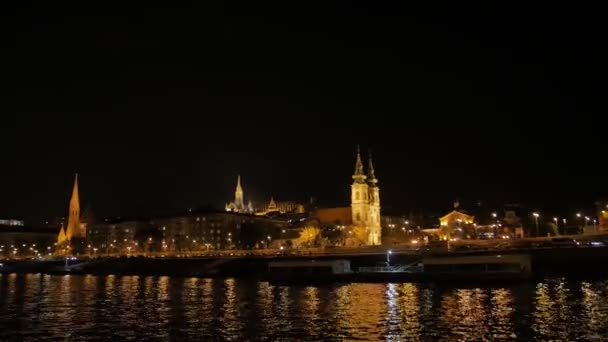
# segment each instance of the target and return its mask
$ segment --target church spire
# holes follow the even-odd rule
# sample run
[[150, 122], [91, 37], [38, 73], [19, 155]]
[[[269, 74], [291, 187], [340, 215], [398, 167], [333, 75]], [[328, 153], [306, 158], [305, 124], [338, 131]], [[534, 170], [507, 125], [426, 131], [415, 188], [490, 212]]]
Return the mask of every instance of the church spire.
[[358, 144], [357, 147], [357, 153], [356, 160], [355, 171], [352, 177], [356, 182], [363, 182], [366, 178], [363, 167], [363, 164], [361, 160], [360, 149]]
[[71, 240], [74, 237], [80, 237], [80, 231], [81, 227], [80, 222], [80, 204], [79, 197], [78, 178], [78, 174], [75, 174], [75, 177], [72, 194], [70, 201], [69, 208], [68, 224], [65, 233], [67, 240]]
[[66, 240], [66, 237], [64, 227], [62, 222], [60, 229], [60, 231], [58, 235], [57, 243], [58, 245], [62, 245]]
[[70, 202], [70, 212], [74, 211], [72, 210], [77, 210], [79, 213], [80, 207], [79, 195], [78, 180], [78, 172], [77, 174], [76, 172], [74, 181], [72, 194]]
[[375, 172], [372, 161], [372, 152], [370, 148], [368, 158], [369, 158], [368, 165], [368, 174], [367, 178], [369, 183], [372, 185], [376, 185], [377, 182], [378, 184], [378, 181], [375, 175]]
[[239, 211], [245, 210], [244, 205], [244, 195], [243, 190], [241, 184], [241, 180], [240, 175], [238, 175], [237, 180], [237, 184], [235, 194], [235, 202], [234, 202], [238, 208]]

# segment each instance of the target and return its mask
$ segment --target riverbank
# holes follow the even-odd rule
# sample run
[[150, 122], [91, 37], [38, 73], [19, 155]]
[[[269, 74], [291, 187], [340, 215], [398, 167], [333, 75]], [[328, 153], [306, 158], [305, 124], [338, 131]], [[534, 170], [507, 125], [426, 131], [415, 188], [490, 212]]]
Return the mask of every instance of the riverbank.
[[[310, 256], [290, 257], [275, 256], [277, 257], [237, 257], [215, 258], [160, 258], [128, 257], [70, 261], [69, 268], [65, 268], [65, 262], [61, 260], [49, 261], [25, 261], [3, 262], [4, 266], [0, 270], [3, 273], [84, 274], [103, 275], [124, 275], [206, 277], [262, 278], [266, 275], [269, 261], [286, 260], [312, 260], [345, 259], [339, 256], [324, 256], [314, 257]], [[552, 249], [540, 249], [526, 251], [532, 258], [532, 272], [535, 277], [562, 276], [607, 277], [608, 271], [605, 266], [608, 261], [608, 248], [556, 248]], [[375, 274], [355, 272], [357, 274], [346, 277], [346, 281], [383, 282], [417, 280], [416, 275], [401, 273], [392, 273]], [[348, 256], [353, 271], [362, 267], [376, 266], [386, 261], [385, 257], [380, 255]], [[407, 265], [420, 260], [422, 256], [416, 255], [396, 254], [391, 256], [391, 264]], [[476, 253], [451, 253], [442, 255], [459, 256], [484, 255], [491, 254], [486, 252]], [[503, 255], [516, 252], [503, 252]]]

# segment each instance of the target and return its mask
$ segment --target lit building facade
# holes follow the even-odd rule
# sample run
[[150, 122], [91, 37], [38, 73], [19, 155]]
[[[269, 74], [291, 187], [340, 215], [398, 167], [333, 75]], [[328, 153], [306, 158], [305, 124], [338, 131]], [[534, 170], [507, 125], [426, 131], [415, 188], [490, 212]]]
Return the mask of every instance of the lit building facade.
[[14, 227], [23, 226], [25, 224], [23, 220], [13, 219], [0, 219], [0, 226], [16, 226]]
[[437, 234], [440, 239], [469, 238], [473, 238], [475, 234], [475, 222], [474, 224], [475, 217], [467, 214], [460, 210], [459, 209], [460, 204], [457, 200], [454, 204], [454, 210], [439, 218], [440, 228], [425, 229], [424, 232], [428, 234]]
[[161, 216], [145, 219], [129, 219], [103, 222], [90, 226], [87, 238], [87, 245], [97, 254], [159, 253], [170, 255], [184, 253], [239, 249], [257, 249], [270, 248], [276, 240], [283, 239], [291, 223], [287, 221], [270, 219], [265, 217], [235, 213], [210, 210], [201, 210], [180, 214]]
[[266, 205], [262, 211], [256, 212], [256, 215], [268, 215], [273, 213], [277, 213], [281, 214], [290, 213], [302, 214], [305, 213], [305, 209], [304, 205], [296, 202], [290, 201], [275, 201], [273, 197], [271, 197], [270, 202]]
[[351, 201], [352, 223], [355, 227], [359, 227], [365, 229], [367, 237], [366, 245], [381, 245], [381, 229], [380, 198], [380, 190], [377, 183], [378, 183], [372, 161], [371, 152], [369, 156], [368, 170], [367, 174], [365, 173], [359, 149], [357, 151], [355, 171], [352, 177], [354, 181], [351, 185]]

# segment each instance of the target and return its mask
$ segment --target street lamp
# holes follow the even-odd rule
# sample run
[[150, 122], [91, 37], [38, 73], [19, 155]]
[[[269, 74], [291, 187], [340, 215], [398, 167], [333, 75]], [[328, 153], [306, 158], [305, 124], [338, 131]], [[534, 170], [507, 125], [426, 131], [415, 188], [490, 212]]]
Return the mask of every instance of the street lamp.
[[535, 225], [536, 227], [535, 236], [538, 236], [538, 228], [539, 230], [538, 223], [539, 213], [535, 212], [534, 211], [533, 215], [535, 219]]
[[597, 220], [595, 219], [593, 219], [594, 228], [594, 232], [597, 232]]
[[556, 229], [555, 234], [559, 235], [559, 228], [558, 217], [553, 217], [554, 223], [555, 221]]
[[493, 233], [493, 237], [496, 238], [498, 230], [496, 227], [498, 226], [498, 224], [497, 213], [493, 211], [492, 216], [494, 220]]
[[388, 250], [387, 253], [386, 257], [387, 259], [386, 264], [387, 262], [387, 268], [390, 264], [390, 255], [392, 254], [392, 250]]

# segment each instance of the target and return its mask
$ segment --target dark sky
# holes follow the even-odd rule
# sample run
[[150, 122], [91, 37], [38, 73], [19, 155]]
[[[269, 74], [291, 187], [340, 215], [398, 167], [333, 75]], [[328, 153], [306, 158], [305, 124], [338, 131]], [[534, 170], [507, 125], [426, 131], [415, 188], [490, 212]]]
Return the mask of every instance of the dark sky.
[[439, 4], [429, 2], [379, 7], [371, 3], [335, 3], [322, 9], [254, 6], [223, 3], [214, 8], [202, 7], [198, 2], [180, 7], [119, 8], [60, 8], [53, 4], [10, 9], [2, 12], [3, 57], [0, 142], [0, 217], [15, 216], [34, 219], [65, 215], [73, 173], [80, 173], [82, 206], [89, 204], [98, 216], [143, 214], [179, 210], [206, 203], [220, 206], [232, 197], [237, 173], [242, 175], [246, 199], [263, 200], [270, 198], [304, 200], [313, 195], [323, 205], [347, 205], [356, 144], [372, 148], [386, 210], [434, 210], [448, 207], [455, 198], [497, 204], [514, 201], [541, 208], [587, 207], [608, 191], [601, 165], [606, 149], [605, 61], [603, 23], [591, 8], [484, 2]]

